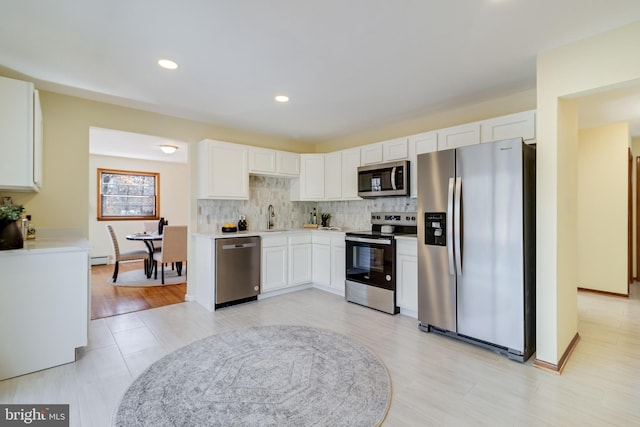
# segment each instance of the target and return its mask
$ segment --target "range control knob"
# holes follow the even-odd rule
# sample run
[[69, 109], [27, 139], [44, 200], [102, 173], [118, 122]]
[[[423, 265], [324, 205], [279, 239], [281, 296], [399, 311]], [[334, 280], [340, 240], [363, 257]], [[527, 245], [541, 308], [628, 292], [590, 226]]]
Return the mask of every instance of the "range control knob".
[[391, 275], [386, 275], [386, 281], [391, 281]]

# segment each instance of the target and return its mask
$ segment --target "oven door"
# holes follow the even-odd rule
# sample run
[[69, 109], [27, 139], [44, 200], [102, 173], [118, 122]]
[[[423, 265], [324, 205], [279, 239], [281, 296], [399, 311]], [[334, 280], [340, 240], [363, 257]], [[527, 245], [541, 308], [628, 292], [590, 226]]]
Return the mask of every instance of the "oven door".
[[346, 280], [386, 289], [395, 290], [395, 272], [394, 267], [395, 247], [393, 238], [370, 238], [354, 236], [346, 236], [345, 240], [346, 246]]

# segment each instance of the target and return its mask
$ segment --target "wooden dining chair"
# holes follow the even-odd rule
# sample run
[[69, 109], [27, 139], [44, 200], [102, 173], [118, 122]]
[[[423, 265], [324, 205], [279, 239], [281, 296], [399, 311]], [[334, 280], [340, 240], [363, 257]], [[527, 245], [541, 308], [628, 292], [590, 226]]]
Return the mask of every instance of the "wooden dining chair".
[[187, 226], [164, 226], [162, 251], [153, 253], [155, 275], [155, 279], [157, 279], [158, 262], [161, 264], [162, 278], [162, 284], [165, 283], [164, 267], [166, 263], [175, 263], [175, 268], [179, 276], [181, 276], [183, 264], [187, 259]]
[[150, 267], [149, 262], [149, 252], [146, 250], [135, 250], [123, 252], [120, 251], [118, 241], [115, 233], [111, 225], [107, 224], [106, 227], [110, 237], [114, 254], [115, 265], [112, 278], [114, 283], [116, 282], [119, 269], [119, 262], [123, 261], [142, 260], [144, 261], [145, 274]]

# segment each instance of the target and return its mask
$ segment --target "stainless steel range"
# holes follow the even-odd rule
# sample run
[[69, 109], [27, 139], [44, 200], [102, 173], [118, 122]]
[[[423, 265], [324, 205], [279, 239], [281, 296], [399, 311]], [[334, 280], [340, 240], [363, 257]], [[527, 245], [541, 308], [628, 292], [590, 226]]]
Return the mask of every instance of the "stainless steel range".
[[349, 301], [382, 311], [391, 314], [399, 313], [399, 308], [396, 304], [396, 273], [395, 250], [395, 237], [399, 235], [410, 235], [415, 236], [417, 232], [416, 212], [378, 212], [371, 214], [371, 230], [352, 232], [346, 232], [346, 279], [345, 298]]

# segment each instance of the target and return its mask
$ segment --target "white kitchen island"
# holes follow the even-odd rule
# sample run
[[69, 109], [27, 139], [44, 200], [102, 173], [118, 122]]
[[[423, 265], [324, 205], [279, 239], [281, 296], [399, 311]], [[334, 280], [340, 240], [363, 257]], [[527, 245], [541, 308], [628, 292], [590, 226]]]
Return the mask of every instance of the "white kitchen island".
[[24, 249], [0, 251], [0, 380], [13, 377], [75, 361], [76, 348], [87, 345], [89, 314], [89, 244], [76, 229], [38, 230], [37, 240], [28, 240]]

